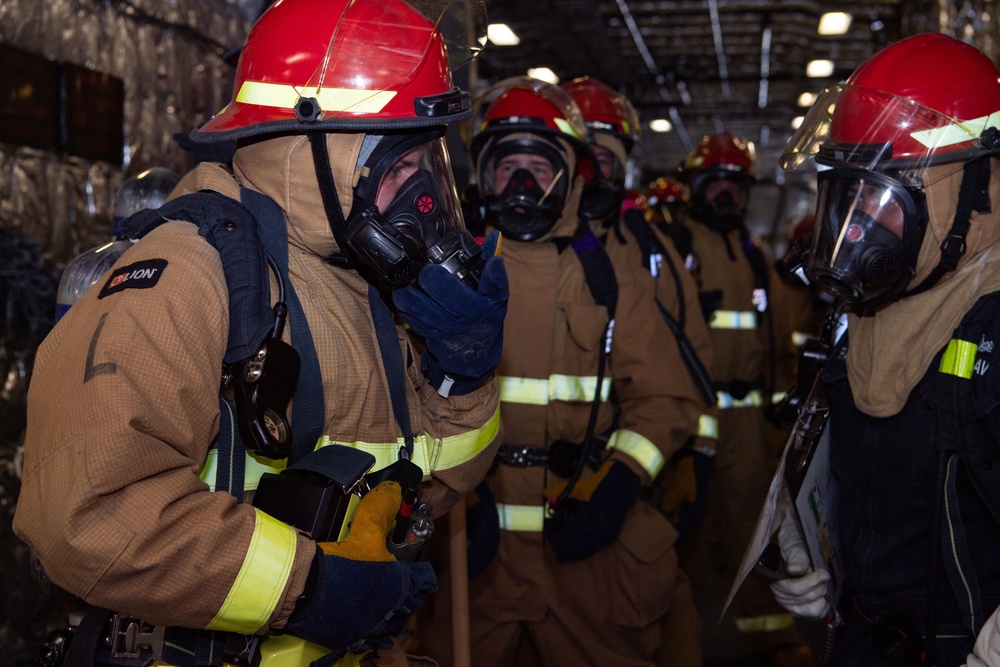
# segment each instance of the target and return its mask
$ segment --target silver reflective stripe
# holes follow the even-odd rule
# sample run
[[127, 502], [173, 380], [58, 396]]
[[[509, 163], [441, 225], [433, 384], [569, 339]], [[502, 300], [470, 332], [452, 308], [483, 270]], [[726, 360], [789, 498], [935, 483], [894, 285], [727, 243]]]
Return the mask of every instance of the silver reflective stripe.
[[744, 398], [740, 399], [736, 399], [727, 392], [717, 391], [716, 394], [719, 409], [725, 409], [749, 407], [761, 407], [763, 404], [763, 396], [760, 390], [755, 389], [748, 392]]

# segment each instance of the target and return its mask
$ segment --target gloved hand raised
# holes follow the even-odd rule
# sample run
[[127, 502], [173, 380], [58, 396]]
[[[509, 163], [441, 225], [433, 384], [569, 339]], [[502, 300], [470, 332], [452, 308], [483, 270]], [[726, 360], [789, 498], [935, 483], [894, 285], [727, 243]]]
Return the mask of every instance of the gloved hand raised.
[[416, 284], [394, 291], [392, 297], [397, 310], [412, 330], [423, 338], [427, 347], [423, 357], [424, 370], [434, 387], [444, 396], [470, 393], [484, 384], [498, 365], [501, 353], [503, 324], [506, 313], [509, 294], [507, 275], [501, 258], [495, 255], [500, 233], [494, 232], [484, 241], [482, 255], [486, 260], [477, 292], [473, 290], [440, 265], [429, 264], [421, 270]]
[[336, 654], [356, 653], [375, 648], [389, 648], [391, 638], [401, 631], [408, 616], [419, 610], [426, 595], [437, 590], [437, 579], [430, 564], [424, 562], [410, 563], [399, 561], [386, 549], [386, 537], [400, 507], [401, 491], [399, 483], [388, 481], [378, 485], [362, 498], [353, 519], [349, 535], [339, 543], [324, 542], [319, 545], [304, 593], [286, 624], [286, 632], [329, 648]]
[[811, 563], [807, 547], [791, 512], [784, 517], [779, 530], [779, 544], [789, 577], [770, 583], [771, 588], [778, 603], [796, 616], [817, 620], [827, 617], [832, 611], [829, 601], [826, 596], [830, 575], [824, 568], [811, 571]]
[[[582, 559], [613, 543], [620, 532], [626, 515], [637, 499], [641, 481], [638, 475], [632, 471], [625, 462], [608, 458], [593, 475], [575, 485], [568, 496], [556, 509], [554, 516], [545, 518], [544, 532], [559, 560], [566, 562]], [[566, 486], [564, 482], [551, 485], [544, 490], [547, 499], [557, 498]]]

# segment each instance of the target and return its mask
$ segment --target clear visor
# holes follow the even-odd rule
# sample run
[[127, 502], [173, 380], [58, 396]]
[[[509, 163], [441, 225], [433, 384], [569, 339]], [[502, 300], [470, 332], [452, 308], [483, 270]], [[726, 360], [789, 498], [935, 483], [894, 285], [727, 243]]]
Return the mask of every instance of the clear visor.
[[381, 213], [388, 223], [395, 226], [406, 225], [409, 233], [418, 235], [423, 241], [424, 247], [430, 247], [450, 233], [459, 233], [465, 229], [460, 203], [444, 138], [438, 138], [410, 150], [390, 162], [381, 172], [375, 203]]
[[406, 0], [407, 5], [424, 17], [426, 21], [415, 21], [403, 14], [398, 3], [386, 3], [379, 0], [355, 0], [347, 3], [332, 33], [325, 57], [299, 94], [307, 96], [311, 90], [318, 92], [327, 87], [341, 86], [377, 93], [396, 89], [400, 84], [413, 78], [424, 63], [429, 49], [439, 48], [432, 33], [439, 32], [446, 48], [450, 68], [454, 71], [471, 61], [482, 49], [486, 33], [486, 13], [485, 0]]
[[963, 162], [963, 151], [969, 152], [968, 159], [976, 155], [978, 138], [986, 128], [998, 124], [993, 114], [970, 120], [954, 119], [908, 99], [873, 90], [841, 84], [824, 91], [810, 109], [799, 128], [789, 141], [780, 159], [781, 168], [792, 170], [799, 168], [811, 157], [816, 156], [825, 164], [846, 165], [870, 171], [893, 171], [898, 180], [908, 184], [929, 166], [942, 162]]

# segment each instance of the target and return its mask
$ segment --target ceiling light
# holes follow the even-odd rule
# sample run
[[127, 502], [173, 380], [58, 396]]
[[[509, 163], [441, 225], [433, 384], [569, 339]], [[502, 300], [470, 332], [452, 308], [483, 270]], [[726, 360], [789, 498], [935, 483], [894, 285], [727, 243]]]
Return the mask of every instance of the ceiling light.
[[818, 33], [822, 35], [841, 35], [847, 33], [852, 21], [852, 15], [844, 12], [828, 12], [821, 15], [818, 29]]
[[828, 77], [832, 75], [834, 67], [833, 61], [829, 60], [814, 60], [809, 62], [807, 66], [806, 75], [811, 78], [819, 78]]
[[804, 121], [804, 116], [798, 116], [792, 119], [791, 124], [792, 129], [798, 129]]
[[559, 83], [559, 77], [550, 69], [546, 67], [541, 67], [539, 68], [531, 68], [527, 70], [527, 75], [532, 78], [538, 79], [554, 85]]
[[520, 39], [507, 24], [500, 23], [489, 24], [487, 28], [487, 36], [489, 41], [498, 46], [512, 46], [520, 43]]
[[803, 107], [810, 107], [815, 101], [817, 97], [814, 93], [808, 92], [803, 92], [798, 98], [797, 102], [798, 106]]
[[673, 127], [670, 121], [664, 118], [658, 118], [660, 119], [655, 119], [649, 122], [649, 128], [654, 132], [667, 132], [671, 131]]

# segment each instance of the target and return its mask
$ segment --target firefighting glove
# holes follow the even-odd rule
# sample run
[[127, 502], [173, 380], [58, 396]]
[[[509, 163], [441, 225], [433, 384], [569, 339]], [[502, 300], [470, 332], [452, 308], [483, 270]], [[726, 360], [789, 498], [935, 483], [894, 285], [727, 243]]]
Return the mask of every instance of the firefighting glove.
[[468, 580], [474, 580], [489, 566], [496, 556], [500, 541], [500, 530], [498, 509], [492, 492], [485, 479], [466, 498], [466, 531], [469, 542], [467, 556]]
[[[641, 480], [624, 462], [608, 458], [592, 476], [574, 485], [568, 497], [560, 502], [554, 509], [553, 514], [545, 519], [544, 533], [560, 561], [568, 562], [582, 559], [613, 543], [620, 533], [626, 515], [637, 499]], [[545, 488], [545, 494], [551, 506], [565, 488], [566, 483], [558, 483]]]
[[692, 534], [702, 519], [705, 510], [711, 467], [711, 460], [709, 456], [690, 448], [683, 448], [673, 460], [673, 474], [663, 496], [661, 507], [665, 514], [673, 522], [678, 534], [678, 542], [685, 540]]
[[424, 339], [427, 346], [422, 358], [423, 368], [432, 385], [443, 396], [467, 394], [482, 386], [491, 376], [500, 361], [503, 329], [509, 295], [507, 275], [501, 258], [495, 254], [499, 240], [499, 232], [494, 232], [484, 241], [482, 255], [486, 260], [477, 292], [473, 290], [440, 265], [429, 264], [420, 271], [417, 284], [393, 291], [393, 301], [400, 314], [413, 331]]
[[790, 512], [784, 517], [779, 530], [779, 544], [788, 577], [771, 583], [771, 588], [778, 603], [794, 615], [813, 620], [824, 619], [832, 610], [826, 595], [830, 578], [828, 571], [824, 569], [811, 570], [811, 563], [807, 547], [793, 516]]
[[285, 628], [286, 632], [331, 649], [333, 657], [391, 646], [391, 638], [401, 631], [408, 616], [419, 610], [426, 595], [437, 590], [437, 579], [430, 564], [398, 561], [386, 548], [386, 538], [401, 504], [401, 491], [399, 483], [388, 481], [380, 484], [366, 494], [359, 503], [348, 536], [339, 543], [320, 542], [303, 595], [298, 602]]

